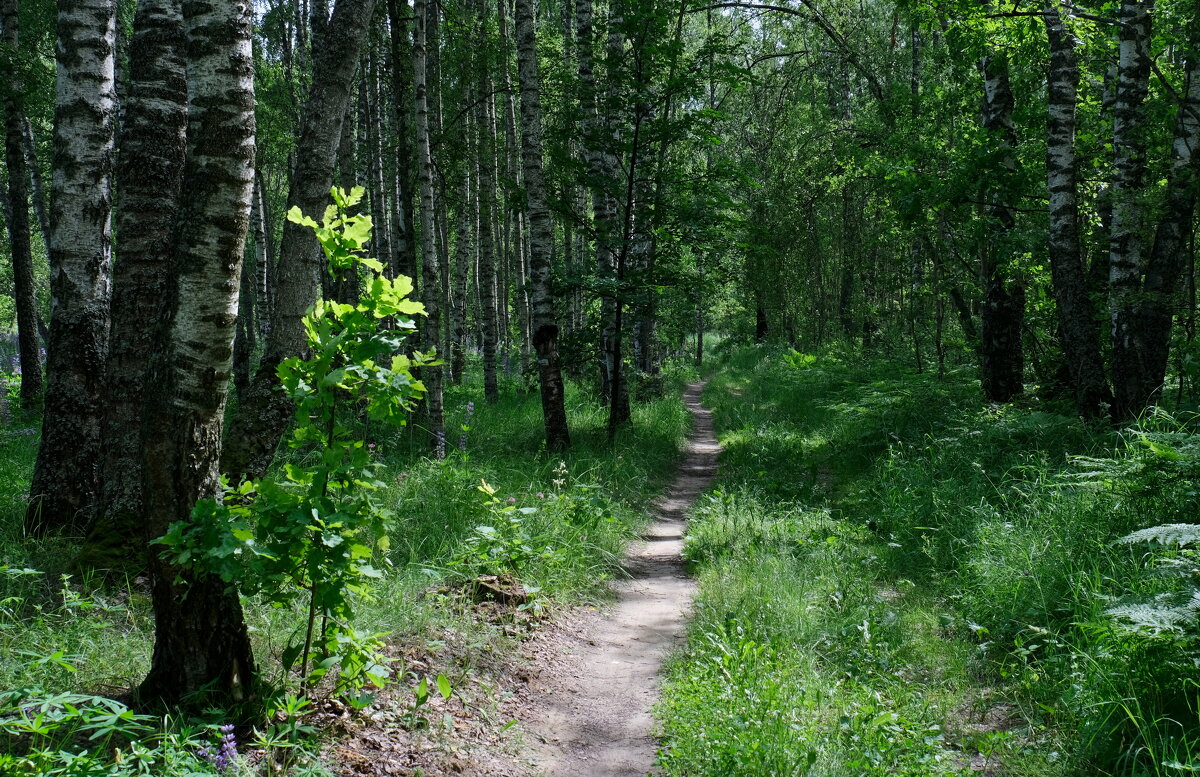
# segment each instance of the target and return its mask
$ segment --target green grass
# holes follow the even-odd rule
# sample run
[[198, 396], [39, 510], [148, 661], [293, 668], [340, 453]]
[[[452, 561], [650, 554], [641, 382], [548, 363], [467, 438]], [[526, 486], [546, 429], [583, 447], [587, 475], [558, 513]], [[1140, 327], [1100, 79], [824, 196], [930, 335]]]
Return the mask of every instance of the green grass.
[[[418, 424], [399, 430], [367, 430], [385, 467], [386, 502], [394, 514], [385, 578], [376, 586], [371, 601], [359, 603], [355, 631], [433, 656], [456, 686], [487, 657], [511, 644], [503, 624], [489, 621], [460, 600], [435, 592], [480, 572], [516, 573], [543, 609], [603, 599], [624, 543], [641, 531], [651, 501], [672, 475], [691, 421], [678, 395], [690, 370], [678, 367], [667, 373], [667, 397], [634, 404], [632, 421], [609, 447], [606, 438], [606, 414], [585, 391], [569, 383], [566, 397], [573, 444], [568, 454], [549, 454], [544, 450], [539, 397], [508, 382], [498, 403], [484, 403], [477, 364], [466, 385], [449, 387], [446, 394], [448, 455], [442, 462], [430, 456], [428, 434]], [[153, 620], [145, 579], [132, 569], [129, 579], [86, 580], [66, 575], [79, 548], [79, 537], [24, 538], [20, 525], [38, 437], [17, 432], [37, 425], [35, 418], [19, 417], [0, 432], [0, 689], [29, 688], [43, 695], [66, 692], [118, 696], [135, 687], [148, 668], [153, 641]], [[257, 659], [269, 684], [282, 684], [277, 656], [304, 626], [304, 613], [243, 599]], [[471, 558], [483, 526], [497, 521], [477, 487], [486, 480], [504, 503], [520, 508], [516, 532], [536, 553], [509, 567], [503, 554], [485, 564]], [[468, 401], [476, 404], [462, 451], [457, 448]], [[399, 661], [393, 668], [402, 683], [411, 683]], [[188, 742], [187, 722], [174, 721], [161, 737], [183, 725]], [[14, 743], [0, 738], [0, 755]]]
[[1116, 542], [1130, 531], [1162, 523], [1195, 521], [1200, 440], [1193, 422], [1152, 417], [1127, 434], [1081, 424], [1067, 409], [1032, 399], [1005, 408], [983, 405], [972, 373], [957, 371], [940, 380], [884, 362], [856, 363], [834, 353], [809, 359], [766, 347], [726, 350], [706, 392], [724, 450], [717, 483], [693, 511], [685, 548], [701, 581], [688, 647], [673, 658], [659, 711], [664, 737], [661, 761], [669, 775], [768, 775], [959, 774], [986, 761], [1012, 775], [1178, 775], [1197, 762], [1200, 639], [1193, 620], [1169, 629], [1132, 628], [1107, 612], [1118, 602], [1148, 602], [1150, 621], [1195, 589], [1192, 552]]

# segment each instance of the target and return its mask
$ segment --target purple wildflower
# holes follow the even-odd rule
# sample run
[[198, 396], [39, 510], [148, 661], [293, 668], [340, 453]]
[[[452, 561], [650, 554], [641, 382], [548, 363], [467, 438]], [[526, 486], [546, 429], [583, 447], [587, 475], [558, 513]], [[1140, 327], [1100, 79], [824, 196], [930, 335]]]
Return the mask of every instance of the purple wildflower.
[[509, 497], [507, 500], [508, 505], [509, 504], [515, 504], [517, 500], [513, 497]]
[[446, 456], [446, 436], [444, 431], [439, 430], [436, 436], [435, 451], [437, 460], [444, 460]]
[[466, 411], [462, 427], [462, 431], [459, 437], [458, 444], [459, 451], [465, 451], [467, 447], [467, 432], [470, 427], [470, 422], [473, 416], [475, 405], [474, 401], [469, 401], [466, 407]]
[[215, 751], [210, 745], [203, 745], [197, 752], [200, 757], [214, 766], [219, 774], [223, 774], [233, 763], [238, 756], [236, 737], [232, 723], [220, 726], [221, 738]]
[[538, 492], [536, 496], [540, 499], [544, 499], [545, 497], [544, 493], [542, 492]]

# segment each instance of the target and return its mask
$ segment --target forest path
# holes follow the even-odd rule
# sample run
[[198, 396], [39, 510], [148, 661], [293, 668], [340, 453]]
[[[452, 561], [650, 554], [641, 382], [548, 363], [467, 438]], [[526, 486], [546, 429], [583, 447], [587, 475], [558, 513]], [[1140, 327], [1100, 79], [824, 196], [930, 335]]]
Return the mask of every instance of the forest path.
[[700, 399], [704, 381], [689, 384], [683, 398], [693, 418], [693, 427], [678, 476], [666, 495], [655, 504], [655, 517], [641, 541], [632, 544], [622, 565], [629, 577], [614, 584], [615, 604], [590, 622], [552, 669], [538, 677], [529, 696], [536, 701], [533, 716], [524, 722], [535, 765], [549, 777], [643, 777], [653, 769], [656, 753], [650, 710], [658, 696], [660, 671], [666, 655], [684, 638], [687, 615], [695, 587], [681, 556], [687, 510], [714, 479], [720, 447], [715, 437], [711, 411], [703, 407]]

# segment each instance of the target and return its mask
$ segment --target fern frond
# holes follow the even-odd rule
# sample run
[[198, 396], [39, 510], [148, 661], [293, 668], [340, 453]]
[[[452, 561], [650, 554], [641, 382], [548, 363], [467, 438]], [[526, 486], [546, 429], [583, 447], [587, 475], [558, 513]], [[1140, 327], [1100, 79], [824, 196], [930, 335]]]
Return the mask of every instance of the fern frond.
[[1132, 544], [1146, 542], [1158, 542], [1165, 545], [1172, 545], [1185, 546], [1200, 542], [1200, 524], [1173, 523], [1153, 527], [1133, 532], [1117, 541], [1121, 543]]
[[1110, 608], [1105, 614], [1124, 623], [1120, 625], [1135, 631], [1159, 634], [1166, 632], [1183, 633], [1190, 627], [1194, 627], [1197, 617], [1200, 613], [1200, 590], [1193, 590], [1189, 599], [1180, 602], [1180, 594], [1161, 594], [1147, 601], [1129, 603]]

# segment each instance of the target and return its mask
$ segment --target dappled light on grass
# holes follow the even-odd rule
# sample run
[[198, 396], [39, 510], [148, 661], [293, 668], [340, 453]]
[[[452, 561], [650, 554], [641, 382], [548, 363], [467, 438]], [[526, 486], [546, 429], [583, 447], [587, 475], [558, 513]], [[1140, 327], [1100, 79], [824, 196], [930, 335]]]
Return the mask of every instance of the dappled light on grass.
[[688, 646], [673, 660], [660, 713], [666, 738], [661, 762], [670, 774], [950, 775], [982, 771], [1036, 777], [1082, 774], [1173, 775], [1200, 760], [1196, 620], [1177, 618], [1194, 595], [1194, 580], [1173, 571], [1195, 567], [1191, 548], [1145, 541], [1153, 532], [1120, 538], [1151, 525], [1195, 522], [1198, 433], [1193, 418], [1149, 418], [1122, 435], [1035, 402], [999, 407], [980, 403], [973, 374], [951, 373], [944, 381], [884, 362], [854, 366], [833, 355], [804, 359], [762, 347], [729, 352], [705, 394], [726, 449], [716, 486], [696, 504], [685, 551], [700, 576], [701, 588]]

